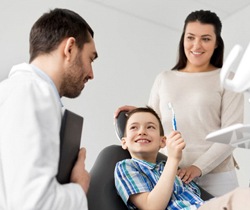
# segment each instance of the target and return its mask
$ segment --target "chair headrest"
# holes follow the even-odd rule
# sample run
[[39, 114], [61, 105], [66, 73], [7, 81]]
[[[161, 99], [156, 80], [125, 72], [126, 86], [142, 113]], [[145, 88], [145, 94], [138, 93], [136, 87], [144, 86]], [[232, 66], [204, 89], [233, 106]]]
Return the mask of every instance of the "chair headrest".
[[118, 115], [115, 121], [115, 131], [117, 136], [120, 141], [124, 135], [125, 128], [127, 119], [126, 113], [129, 111], [121, 111]]

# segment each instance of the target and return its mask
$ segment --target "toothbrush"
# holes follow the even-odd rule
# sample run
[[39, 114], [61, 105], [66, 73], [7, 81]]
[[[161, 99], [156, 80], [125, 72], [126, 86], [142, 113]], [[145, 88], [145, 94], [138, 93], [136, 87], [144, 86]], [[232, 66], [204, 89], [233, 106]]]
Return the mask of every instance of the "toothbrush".
[[175, 114], [172, 104], [169, 102], [168, 105], [169, 110], [173, 111], [172, 112], [172, 122], [173, 130], [177, 130], [177, 128]]

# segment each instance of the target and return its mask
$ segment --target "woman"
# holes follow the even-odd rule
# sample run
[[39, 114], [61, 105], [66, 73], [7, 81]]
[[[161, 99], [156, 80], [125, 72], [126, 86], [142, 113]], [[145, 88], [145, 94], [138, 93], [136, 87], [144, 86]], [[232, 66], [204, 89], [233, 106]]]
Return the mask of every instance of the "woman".
[[156, 79], [152, 88], [148, 105], [155, 109], [160, 116], [168, 134], [172, 130], [172, 125], [168, 123], [172, 113], [167, 104], [171, 103], [175, 113], [177, 128], [182, 133], [183, 137], [186, 141], [186, 147], [183, 152], [183, 156], [178, 174], [184, 182], [188, 183], [193, 180], [210, 193], [216, 196], [222, 195], [237, 187], [238, 183], [235, 168], [236, 164], [232, 154], [234, 148], [228, 145], [213, 143], [205, 141], [206, 135], [211, 132], [233, 124], [243, 122], [243, 95], [238, 93], [231, 92], [222, 88], [220, 84], [220, 69], [223, 63], [224, 44], [221, 35], [222, 24], [219, 18], [215, 13], [208, 11], [201, 10], [190, 13], [186, 18], [183, 31], [179, 45], [179, 58], [177, 64], [173, 67], [172, 71], [165, 71], [159, 74]]

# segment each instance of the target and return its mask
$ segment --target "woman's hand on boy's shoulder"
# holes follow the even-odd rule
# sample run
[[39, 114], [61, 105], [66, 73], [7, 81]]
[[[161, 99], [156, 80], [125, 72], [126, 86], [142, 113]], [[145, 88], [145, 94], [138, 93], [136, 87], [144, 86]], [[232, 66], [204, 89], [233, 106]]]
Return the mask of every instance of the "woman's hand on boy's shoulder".
[[187, 184], [193, 180], [193, 179], [202, 175], [202, 174], [201, 170], [196, 166], [192, 165], [191, 166], [184, 168], [180, 168], [177, 172], [177, 174], [183, 182]]
[[119, 107], [115, 110], [114, 114], [114, 118], [118, 118], [117, 117], [121, 111], [131, 111], [136, 108], [137, 108], [137, 107], [129, 105], [125, 105], [120, 107]]

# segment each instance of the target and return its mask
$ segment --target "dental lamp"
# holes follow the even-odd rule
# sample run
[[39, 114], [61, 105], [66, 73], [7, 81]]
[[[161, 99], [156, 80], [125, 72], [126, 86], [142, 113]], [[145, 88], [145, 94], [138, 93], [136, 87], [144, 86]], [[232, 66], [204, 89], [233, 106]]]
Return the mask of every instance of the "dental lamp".
[[235, 45], [229, 54], [221, 70], [220, 77], [220, 81], [222, 86], [223, 86], [227, 89], [231, 90], [235, 92], [244, 92], [242, 91], [250, 92], [250, 42], [244, 53], [233, 78], [234, 79], [228, 79], [228, 75], [230, 71], [230, 68], [237, 58], [242, 50], [242, 47], [239, 45]]
[[[226, 89], [236, 92], [246, 92], [250, 93], [250, 42], [242, 56], [242, 57], [236, 70], [233, 78], [231, 79], [228, 77], [230, 72], [230, 68], [232, 64], [236, 62], [236, 59], [243, 50], [240, 45], [235, 45], [229, 54], [225, 62], [224, 63], [220, 73], [220, 81], [222, 86]], [[238, 123], [211, 133], [206, 136], [206, 140], [219, 143], [229, 144], [235, 147], [245, 148], [250, 149], [250, 124], [244, 124]], [[250, 98], [249, 101], [250, 103]]]

